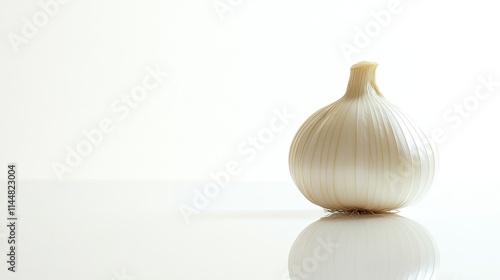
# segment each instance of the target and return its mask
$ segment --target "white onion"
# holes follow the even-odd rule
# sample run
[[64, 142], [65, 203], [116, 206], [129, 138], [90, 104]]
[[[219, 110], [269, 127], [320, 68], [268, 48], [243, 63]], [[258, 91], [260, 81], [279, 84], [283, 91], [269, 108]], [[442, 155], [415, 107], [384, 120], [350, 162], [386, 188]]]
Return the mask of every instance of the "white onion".
[[290, 172], [295, 183], [303, 195], [312, 202], [327, 209], [338, 210], [362, 209], [376, 212], [396, 209], [420, 200], [430, 187], [435, 175], [437, 157], [436, 150], [424, 134], [406, 114], [382, 96], [375, 82], [376, 63], [361, 62], [351, 66], [351, 74], [345, 95], [337, 101], [319, 110], [306, 120], [297, 133], [292, 143], [289, 158]]
[[335, 215], [331, 217], [323, 218], [309, 225], [297, 238], [292, 246], [289, 256], [289, 275], [292, 280], [329, 280], [333, 279], [366, 280], [390, 280], [394, 279], [415, 280], [422, 280], [435, 279], [438, 271], [439, 261], [439, 253], [437, 245], [429, 234], [422, 226], [415, 222], [397, 215], [387, 214], [383, 215]]

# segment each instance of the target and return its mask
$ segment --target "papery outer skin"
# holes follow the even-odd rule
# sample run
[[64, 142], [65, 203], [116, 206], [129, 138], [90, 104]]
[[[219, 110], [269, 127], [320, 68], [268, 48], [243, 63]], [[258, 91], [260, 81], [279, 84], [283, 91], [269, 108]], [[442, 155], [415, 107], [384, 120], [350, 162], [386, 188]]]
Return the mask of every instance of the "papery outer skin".
[[437, 163], [437, 153], [430, 141], [412, 120], [402, 111], [383, 97], [375, 83], [376, 63], [361, 62], [351, 66], [351, 75], [345, 95], [337, 101], [321, 109], [308, 118], [298, 131], [294, 138], [290, 148], [289, 161], [291, 176], [302, 194], [313, 203], [325, 208], [335, 210], [345, 210], [360, 209], [372, 211], [383, 211], [397, 209], [419, 201], [429, 189], [435, 176]]
[[437, 245], [426, 229], [414, 221], [392, 214], [384, 214], [380, 215], [336, 215], [321, 219], [313, 223], [301, 232], [292, 245], [289, 255], [289, 274], [291, 280], [323, 280], [338, 279], [361, 280], [386, 280], [390, 279], [423, 280], [436, 279], [439, 269], [439, 250]]

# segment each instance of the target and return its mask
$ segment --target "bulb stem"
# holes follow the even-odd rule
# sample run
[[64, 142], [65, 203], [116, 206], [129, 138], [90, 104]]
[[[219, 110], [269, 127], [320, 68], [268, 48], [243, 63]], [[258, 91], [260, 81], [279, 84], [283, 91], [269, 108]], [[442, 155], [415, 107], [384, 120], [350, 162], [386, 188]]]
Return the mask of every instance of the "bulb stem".
[[350, 98], [355, 98], [362, 97], [368, 95], [375, 95], [382, 96], [376, 84], [375, 77], [376, 69], [378, 64], [374, 62], [361, 61], [351, 66], [350, 71], [350, 76], [346, 91], [345, 97]]

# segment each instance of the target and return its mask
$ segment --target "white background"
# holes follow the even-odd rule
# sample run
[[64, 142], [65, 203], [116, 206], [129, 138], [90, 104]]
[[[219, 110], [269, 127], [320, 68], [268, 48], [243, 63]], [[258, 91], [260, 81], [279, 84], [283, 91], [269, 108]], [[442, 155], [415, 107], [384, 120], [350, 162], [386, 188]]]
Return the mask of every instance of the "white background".
[[[12, 33], [22, 36], [23, 16], [33, 23], [33, 16], [44, 9], [37, 1], [1, 1], [0, 48], [0, 132], [0, 157], [2, 164], [13, 161], [21, 165], [23, 179], [57, 179], [52, 167], [53, 162], [65, 163], [66, 147], [75, 147], [84, 137], [81, 131], [95, 129], [102, 118], [111, 118], [115, 124], [113, 132], [105, 135], [104, 140], [70, 172], [64, 174], [64, 179], [183, 180], [206, 181], [211, 171], [222, 170], [229, 159], [246, 160], [236, 149], [248, 138], [265, 128], [273, 115], [272, 110], [286, 107], [295, 117], [244, 169], [233, 181], [290, 181], [287, 164], [288, 148], [295, 131], [310, 114], [342, 96], [346, 87], [350, 65], [360, 60], [377, 61], [379, 65], [377, 76], [379, 87], [386, 97], [409, 113], [430, 136], [436, 128], [443, 128], [448, 138], [439, 146], [441, 158], [440, 178], [477, 181], [497, 181], [498, 159], [500, 155], [498, 127], [500, 96], [500, 86], [456, 127], [443, 119], [443, 113], [473, 94], [481, 76], [491, 75], [494, 81], [500, 80], [498, 65], [500, 44], [497, 34], [498, 22], [497, 10], [490, 0], [465, 3], [400, 0], [395, 2], [380, 1], [232, 1], [233, 8], [218, 13], [211, 1], [70, 1], [64, 5], [26, 42], [14, 47], [9, 38]], [[141, 83], [147, 68], [157, 66], [171, 75], [122, 121], [111, 108], [112, 103]], [[396, 7], [384, 26], [373, 27], [374, 15], [392, 5]], [[356, 45], [357, 28], [371, 31], [368, 44]], [[346, 56], [341, 49], [342, 43], [358, 48], [358, 53]]]

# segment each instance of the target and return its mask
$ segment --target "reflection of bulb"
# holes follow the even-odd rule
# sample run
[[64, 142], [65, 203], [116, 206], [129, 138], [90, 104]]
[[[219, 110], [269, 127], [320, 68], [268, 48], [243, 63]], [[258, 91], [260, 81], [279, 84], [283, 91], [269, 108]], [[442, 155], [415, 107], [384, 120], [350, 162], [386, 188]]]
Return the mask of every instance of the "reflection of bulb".
[[417, 280], [432, 279], [436, 277], [439, 258], [438, 247], [430, 235], [422, 226], [415, 222], [397, 215], [384, 214], [382, 215], [333, 215], [319, 220], [310, 225], [298, 236], [291, 249], [289, 257], [289, 271], [292, 280], [329, 280], [333, 279], [364, 280]]

